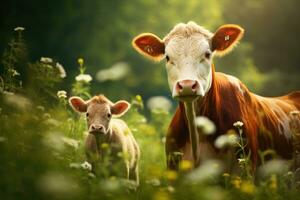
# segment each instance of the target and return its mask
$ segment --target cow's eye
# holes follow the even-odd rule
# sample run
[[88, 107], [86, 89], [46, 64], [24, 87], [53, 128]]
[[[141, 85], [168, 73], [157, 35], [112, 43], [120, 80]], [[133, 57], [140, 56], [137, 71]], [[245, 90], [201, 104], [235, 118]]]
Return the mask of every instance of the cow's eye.
[[211, 52], [210, 51], [206, 51], [205, 53], [205, 57], [206, 59], [210, 59], [211, 55]]
[[111, 118], [111, 114], [109, 112], [107, 115], [107, 118]]
[[86, 117], [89, 117], [89, 113], [86, 113]]
[[166, 55], [166, 59], [168, 63], [170, 59], [168, 55]]

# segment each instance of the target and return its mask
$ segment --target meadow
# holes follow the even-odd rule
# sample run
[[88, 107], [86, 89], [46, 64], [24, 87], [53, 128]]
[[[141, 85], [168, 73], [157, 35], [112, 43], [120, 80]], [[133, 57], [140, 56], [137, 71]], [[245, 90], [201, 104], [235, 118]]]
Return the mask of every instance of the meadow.
[[[287, 161], [276, 159], [266, 162], [263, 157], [270, 155], [276, 158], [272, 151], [260, 152], [260, 158], [263, 163], [256, 178], [249, 174], [250, 162], [245, 152], [237, 161], [239, 165], [239, 173], [231, 174], [222, 171], [223, 161], [209, 160], [195, 170], [191, 171], [191, 164], [187, 161], [181, 162], [179, 171], [171, 171], [166, 169], [166, 160], [164, 150], [165, 135], [174, 110], [169, 108], [173, 104], [164, 99], [165, 105], [161, 107], [162, 100], [153, 100], [151, 104], [146, 102], [141, 94], [134, 94], [128, 100], [131, 104], [131, 110], [122, 117], [128, 124], [139, 144], [141, 149], [140, 172], [140, 186], [136, 188], [131, 182], [115, 176], [97, 177], [91, 172], [90, 164], [86, 162], [84, 150], [84, 141], [87, 135], [87, 130], [85, 116], [74, 112], [68, 104], [68, 98], [73, 95], [80, 96], [85, 99], [92, 97], [92, 76], [88, 72], [88, 67], [84, 58], [79, 58], [74, 61], [77, 72], [73, 75], [70, 90], [66, 91], [61, 88], [68, 73], [60, 63], [51, 58], [43, 57], [33, 62], [26, 62], [24, 58], [28, 53], [23, 36], [24, 27], [17, 27], [1, 58], [2, 68], [0, 79], [0, 164], [0, 199], [143, 199], [160, 200], [183, 199], [213, 199], [217, 200], [240, 199], [299, 199], [299, 176], [296, 171], [291, 171], [289, 167], [292, 161]], [[236, 124], [232, 131], [236, 133], [236, 139], [231, 144], [239, 151], [244, 150], [244, 145], [248, 143], [242, 139], [242, 124]], [[209, 129], [212, 125], [207, 122], [201, 125]], [[26, 73], [26, 85], [24, 85], [21, 78]], [[18, 71], [17, 66], [22, 66], [23, 71]], [[110, 167], [103, 164], [104, 171]], [[102, 148], [108, 148], [105, 144]]]

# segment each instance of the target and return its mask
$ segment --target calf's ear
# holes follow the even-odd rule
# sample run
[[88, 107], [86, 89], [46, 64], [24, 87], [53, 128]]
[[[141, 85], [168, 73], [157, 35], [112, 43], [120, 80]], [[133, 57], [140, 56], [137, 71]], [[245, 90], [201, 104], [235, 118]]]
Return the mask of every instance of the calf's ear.
[[69, 103], [70, 105], [75, 111], [80, 112], [86, 112], [87, 110], [87, 103], [81, 98], [76, 96], [72, 96], [74, 97], [69, 98]]
[[129, 109], [130, 108], [130, 104], [127, 101], [121, 100], [117, 102], [111, 107], [111, 110], [112, 114], [119, 116], [121, 116], [126, 113]]
[[142, 33], [134, 38], [132, 41], [132, 45], [137, 52], [150, 59], [157, 62], [161, 61], [164, 57], [165, 51], [165, 45], [163, 41], [157, 36], [151, 33]]
[[228, 53], [237, 45], [239, 41], [242, 37], [244, 33], [244, 29], [237, 25], [231, 24], [228, 24], [221, 26], [215, 33], [212, 38], [211, 43], [212, 47], [211, 47], [213, 52], [215, 52], [215, 55], [220, 56], [222, 56]]

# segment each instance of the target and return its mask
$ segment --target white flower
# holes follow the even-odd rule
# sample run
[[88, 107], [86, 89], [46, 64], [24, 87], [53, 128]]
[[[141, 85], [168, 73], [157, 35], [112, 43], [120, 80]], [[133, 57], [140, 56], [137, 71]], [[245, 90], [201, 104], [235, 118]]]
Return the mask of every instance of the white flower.
[[84, 169], [90, 171], [92, 170], [92, 167], [90, 163], [86, 161], [80, 165], [82, 169]]
[[170, 111], [171, 107], [172, 109], [172, 104], [170, 100], [167, 98], [163, 96], [153, 96], [155, 97], [151, 97], [147, 102], [147, 107], [151, 110], [157, 110]]
[[223, 168], [223, 166], [221, 162], [217, 160], [207, 160], [200, 166], [189, 173], [186, 177], [187, 183], [199, 183], [213, 178], [217, 176], [222, 172]]
[[161, 184], [160, 180], [156, 178], [152, 178], [154, 179], [146, 180], [146, 183], [151, 185], [154, 186], [160, 186]]
[[69, 167], [75, 169], [80, 169], [81, 168], [81, 164], [77, 163], [71, 163], [70, 162]]
[[71, 138], [66, 137], [62, 137], [62, 141], [66, 144], [76, 149], [80, 148], [79, 147], [79, 142], [78, 141]]
[[233, 134], [225, 134], [220, 136], [216, 139], [214, 144], [215, 146], [216, 147], [220, 149], [226, 147], [230, 146], [234, 146], [236, 143], [237, 145], [238, 139], [237, 135]]
[[15, 94], [10, 92], [3, 92], [4, 96], [4, 101], [8, 104], [20, 110], [25, 110], [30, 109], [32, 105], [31, 101], [27, 98], [20, 95]]
[[205, 135], [210, 135], [214, 133], [216, 130], [215, 124], [209, 119], [207, 117], [201, 116], [202, 117], [197, 117], [195, 121], [197, 127], [201, 129], [202, 133], [207, 134]]
[[76, 76], [75, 80], [79, 82], [81, 81], [86, 83], [90, 83], [88, 82], [92, 81], [92, 77], [88, 74], [81, 74], [77, 76]]
[[23, 27], [18, 27], [14, 28], [14, 31], [24, 31], [26, 29]]
[[58, 98], [62, 98], [63, 99], [67, 98], [67, 92], [63, 90], [61, 90], [57, 92], [57, 94]]
[[48, 64], [53, 62], [52, 58], [46, 57], [41, 57], [40, 60], [40, 62]]
[[236, 122], [232, 125], [237, 128], [240, 128], [244, 125], [243, 122], [239, 121]]
[[9, 72], [11, 72], [12, 76], [19, 76], [21, 74], [14, 69], [10, 69]]
[[58, 69], [60, 77], [63, 78], [67, 77], [66, 76], [66, 73], [64, 68], [63, 67], [60, 63], [56, 63], [56, 68]]
[[130, 66], [127, 63], [123, 62], [119, 62], [115, 64], [110, 68], [101, 70], [99, 70], [96, 75], [96, 80], [99, 80], [97, 81], [102, 82], [110, 80], [114, 81], [115, 80], [119, 80], [123, 78], [128, 74], [130, 70]]
[[238, 158], [238, 163], [241, 164], [246, 163], [248, 161], [244, 158], [240, 158], [239, 160]]
[[282, 160], [276, 159], [278, 160], [272, 160], [267, 162], [263, 165], [260, 167], [258, 171], [261, 176], [268, 176], [274, 174], [282, 174], [287, 173], [289, 169], [289, 165], [287, 161], [283, 160]]

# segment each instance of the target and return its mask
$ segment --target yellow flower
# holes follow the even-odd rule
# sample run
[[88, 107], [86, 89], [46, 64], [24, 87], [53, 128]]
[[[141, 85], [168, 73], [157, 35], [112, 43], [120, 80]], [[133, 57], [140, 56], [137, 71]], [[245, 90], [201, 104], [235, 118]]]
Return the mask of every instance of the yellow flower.
[[274, 173], [272, 176], [271, 174], [269, 186], [271, 190], [275, 191], [277, 188], [277, 177]]
[[161, 191], [156, 192], [153, 197], [153, 200], [169, 200], [170, 198], [168, 193], [164, 191], [160, 190]]
[[167, 170], [165, 173], [165, 177], [171, 181], [173, 181], [177, 179], [178, 175], [176, 171], [172, 170]]
[[188, 160], [182, 160], [180, 163], [179, 168], [184, 171], [190, 170], [192, 167], [192, 162]]
[[102, 143], [101, 146], [101, 148], [105, 149], [109, 147], [109, 144], [107, 143]]
[[242, 182], [240, 177], [237, 177], [235, 178], [231, 181], [232, 185], [236, 188], [240, 188], [241, 186], [241, 184]]
[[223, 177], [229, 177], [231, 175], [228, 173], [223, 173]]
[[136, 99], [139, 103], [140, 102], [142, 101], [142, 97], [140, 95], [136, 95]]
[[240, 188], [242, 192], [249, 194], [253, 194], [255, 190], [255, 188], [254, 184], [249, 181], [246, 181], [241, 184], [241, 188]]
[[78, 58], [78, 60], [77, 60], [80, 66], [83, 66], [84, 60], [83, 58]]

